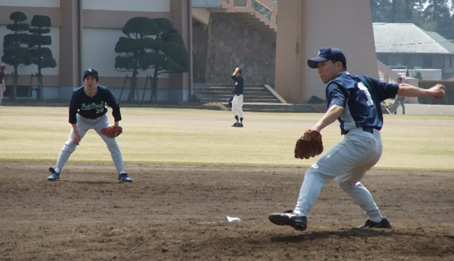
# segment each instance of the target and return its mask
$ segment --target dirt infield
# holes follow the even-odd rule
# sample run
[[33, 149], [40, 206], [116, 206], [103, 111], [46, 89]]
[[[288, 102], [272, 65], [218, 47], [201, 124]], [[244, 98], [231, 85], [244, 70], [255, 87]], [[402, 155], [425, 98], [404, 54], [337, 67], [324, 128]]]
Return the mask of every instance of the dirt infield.
[[[305, 169], [288, 168], [170, 165], [126, 165], [133, 180], [133, 184], [118, 184], [112, 164], [95, 164], [69, 163], [59, 182], [50, 182], [46, 180], [49, 163], [31, 162], [1, 162], [0, 205], [0, 260], [454, 260], [454, 244], [454, 174], [445, 172], [371, 170], [362, 181], [372, 192], [383, 213], [388, 216], [394, 227], [389, 230], [356, 229], [366, 219], [364, 214], [335, 183], [327, 184], [309, 217], [309, 225], [306, 231], [298, 232], [288, 227], [275, 226], [266, 219], [269, 213], [293, 208]], [[228, 222], [226, 216], [240, 217], [242, 222]]]

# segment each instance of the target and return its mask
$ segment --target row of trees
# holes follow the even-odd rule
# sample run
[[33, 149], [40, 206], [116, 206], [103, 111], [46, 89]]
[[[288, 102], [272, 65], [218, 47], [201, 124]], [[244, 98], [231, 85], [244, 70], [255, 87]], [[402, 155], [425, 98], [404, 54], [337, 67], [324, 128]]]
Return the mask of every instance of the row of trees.
[[15, 101], [17, 97], [18, 69], [19, 65], [26, 65], [35, 64], [38, 68], [37, 76], [38, 82], [38, 99], [43, 100], [43, 87], [41, 70], [44, 68], [51, 68], [56, 67], [56, 62], [52, 55], [51, 50], [45, 46], [51, 45], [52, 41], [51, 37], [45, 34], [50, 33], [51, 20], [49, 16], [34, 15], [30, 24], [26, 23], [27, 18], [25, 14], [21, 12], [12, 12], [9, 18], [14, 22], [11, 24], [7, 24], [6, 28], [14, 32], [4, 36], [2, 61], [7, 64], [11, 65], [14, 69], [13, 75], [13, 86], [11, 94], [11, 99]]
[[404, 23], [413, 23], [422, 28], [429, 31], [434, 31], [448, 39], [454, 39], [454, 15], [453, 17], [454, 0], [370, 0], [373, 22]]
[[[128, 101], [133, 101], [137, 90], [137, 78], [140, 70], [144, 71], [153, 69], [152, 82], [152, 89], [151, 102], [157, 102], [158, 76], [165, 73], [180, 73], [189, 71], [189, 56], [181, 35], [167, 18], [159, 18], [135, 17], [128, 21], [121, 30], [126, 37], [120, 37], [115, 47], [115, 51], [118, 55], [115, 60], [114, 66], [116, 70], [124, 72], [132, 72], [131, 83]], [[13, 86], [10, 98], [15, 101], [17, 97], [18, 66], [34, 64], [38, 66], [37, 78], [38, 82], [38, 99], [43, 100], [42, 68], [56, 68], [56, 62], [52, 55], [52, 51], [45, 46], [51, 45], [52, 41], [51, 36], [45, 34], [50, 33], [51, 21], [48, 16], [34, 15], [30, 25], [25, 22], [27, 18], [23, 12], [13, 12], [9, 18], [14, 22], [6, 27], [14, 33], [5, 35], [2, 61], [14, 67], [13, 78]]]

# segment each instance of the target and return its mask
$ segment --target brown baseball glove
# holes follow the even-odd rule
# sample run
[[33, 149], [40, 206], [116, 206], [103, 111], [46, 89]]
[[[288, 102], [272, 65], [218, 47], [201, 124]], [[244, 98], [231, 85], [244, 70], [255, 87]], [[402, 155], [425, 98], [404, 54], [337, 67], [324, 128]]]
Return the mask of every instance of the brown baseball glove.
[[303, 136], [297, 140], [295, 147], [294, 154], [295, 152], [295, 158], [304, 159], [309, 159], [310, 157], [314, 157], [322, 153], [323, 151], [322, 135], [317, 131], [315, 131], [310, 129], [305, 132]]
[[122, 133], [122, 127], [118, 126], [109, 126], [111, 127], [103, 128], [101, 129], [101, 133], [111, 138], [114, 138], [118, 136]]

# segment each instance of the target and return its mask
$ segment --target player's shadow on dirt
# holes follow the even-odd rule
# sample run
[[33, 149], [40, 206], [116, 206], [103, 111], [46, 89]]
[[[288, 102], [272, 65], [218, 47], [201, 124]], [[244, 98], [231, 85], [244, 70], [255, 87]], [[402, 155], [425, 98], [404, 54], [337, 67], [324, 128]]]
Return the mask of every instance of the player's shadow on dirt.
[[307, 240], [324, 239], [334, 237], [340, 238], [359, 237], [363, 238], [372, 237], [389, 237], [402, 235], [409, 236], [422, 236], [414, 233], [408, 233], [400, 232], [392, 230], [378, 230], [359, 228], [350, 228], [352, 229], [337, 231], [333, 231], [313, 232], [309, 234], [304, 234], [293, 236], [272, 237], [271, 240], [273, 242], [302, 242]]

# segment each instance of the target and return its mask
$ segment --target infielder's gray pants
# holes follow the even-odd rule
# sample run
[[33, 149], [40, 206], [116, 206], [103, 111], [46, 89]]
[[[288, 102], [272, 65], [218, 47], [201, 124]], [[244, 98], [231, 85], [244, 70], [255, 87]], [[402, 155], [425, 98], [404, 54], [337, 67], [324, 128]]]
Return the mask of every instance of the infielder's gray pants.
[[[106, 144], [111, 154], [111, 156], [116, 168], [119, 173], [124, 171], [124, 166], [120, 149], [115, 139], [116, 138], [111, 138], [104, 135], [100, 132], [101, 129], [109, 126], [108, 122], [108, 118], [106, 114], [100, 118], [94, 119], [88, 119], [81, 116], [77, 113], [77, 129], [80, 135], [80, 139], [82, 140], [84, 136], [89, 129], [93, 129], [99, 134]], [[59, 157], [57, 161], [56, 168], [63, 169], [70, 156], [75, 150], [77, 146], [73, 142], [73, 129], [71, 128], [70, 134], [68, 139], [65, 144], [61, 150]]]

